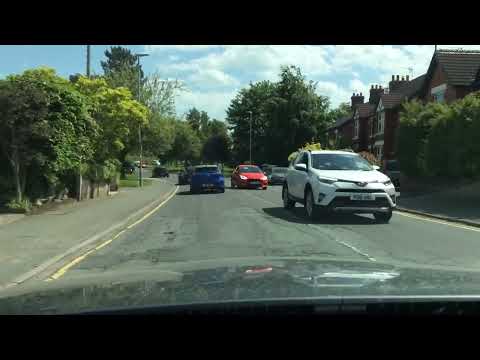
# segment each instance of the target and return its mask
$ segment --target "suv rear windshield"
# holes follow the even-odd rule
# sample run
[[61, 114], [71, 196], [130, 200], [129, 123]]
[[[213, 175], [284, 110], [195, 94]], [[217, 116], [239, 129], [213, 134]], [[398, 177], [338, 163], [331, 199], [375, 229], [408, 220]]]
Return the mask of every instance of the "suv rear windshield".
[[215, 166], [206, 166], [202, 167], [199, 167], [195, 168], [195, 173], [214, 173], [218, 172], [218, 168]]
[[244, 167], [240, 167], [239, 170], [240, 173], [258, 173], [263, 172], [260, 169], [260, 168], [253, 166], [242, 166]]
[[352, 154], [312, 154], [312, 167], [316, 169], [323, 170], [356, 170], [369, 171], [373, 169], [370, 163], [358, 155]]

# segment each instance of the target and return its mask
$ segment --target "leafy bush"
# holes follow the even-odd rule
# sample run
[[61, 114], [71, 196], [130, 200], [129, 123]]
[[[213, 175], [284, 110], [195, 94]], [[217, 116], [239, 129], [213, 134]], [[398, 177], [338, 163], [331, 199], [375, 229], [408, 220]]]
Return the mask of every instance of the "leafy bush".
[[29, 200], [27, 199], [23, 199], [22, 201], [18, 201], [15, 199], [13, 199], [6, 204], [6, 208], [13, 212], [20, 213], [25, 213], [30, 211], [31, 209], [31, 204]]
[[419, 176], [425, 174], [425, 147], [431, 124], [438, 111], [437, 107], [443, 105], [430, 103], [425, 106], [420, 101], [413, 101], [403, 104], [403, 110], [400, 114], [400, 121], [397, 133], [396, 150], [400, 167], [406, 175]]

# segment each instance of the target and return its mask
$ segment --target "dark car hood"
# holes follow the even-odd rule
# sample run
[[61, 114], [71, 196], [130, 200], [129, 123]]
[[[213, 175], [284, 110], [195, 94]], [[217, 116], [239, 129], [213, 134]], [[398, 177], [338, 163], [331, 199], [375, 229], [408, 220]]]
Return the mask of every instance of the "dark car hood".
[[372, 296], [447, 295], [480, 295], [480, 272], [463, 270], [446, 270], [423, 267], [400, 267], [376, 262], [302, 258], [237, 258], [218, 261], [206, 261], [171, 264], [127, 273], [103, 273], [88, 277], [68, 278], [47, 282], [43, 281], [10, 288], [0, 292], [0, 314], [71, 313], [101, 309], [174, 304], [216, 302], [236, 300], [291, 299], [324, 297]]

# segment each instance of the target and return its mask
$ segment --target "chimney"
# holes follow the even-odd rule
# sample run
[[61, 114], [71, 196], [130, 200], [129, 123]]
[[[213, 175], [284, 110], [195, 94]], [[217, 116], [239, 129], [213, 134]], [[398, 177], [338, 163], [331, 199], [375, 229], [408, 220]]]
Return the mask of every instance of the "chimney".
[[396, 75], [396, 80], [394, 75], [392, 75], [392, 81], [389, 82], [389, 91], [390, 93], [396, 90], [403, 84], [406, 82], [410, 81], [408, 74], [405, 79], [405, 75], [400, 78], [400, 75]]
[[369, 101], [367, 101], [371, 104], [378, 104], [379, 101], [381, 96], [384, 92], [384, 90], [382, 87], [382, 86], [377, 85], [373, 86], [372, 84], [372, 88], [370, 90]]
[[363, 97], [362, 93], [356, 94], [354, 92], [351, 98], [351, 107], [353, 111], [354, 109], [357, 105], [365, 103], [364, 102], [364, 95]]

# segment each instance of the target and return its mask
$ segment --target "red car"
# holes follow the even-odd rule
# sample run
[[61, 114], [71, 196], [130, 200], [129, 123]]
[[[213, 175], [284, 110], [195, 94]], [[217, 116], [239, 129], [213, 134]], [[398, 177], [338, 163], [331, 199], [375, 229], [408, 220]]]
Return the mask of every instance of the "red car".
[[268, 181], [267, 177], [260, 168], [254, 165], [239, 165], [234, 171], [231, 176], [231, 187], [234, 188], [236, 187], [241, 188], [261, 188], [265, 191], [267, 189]]

